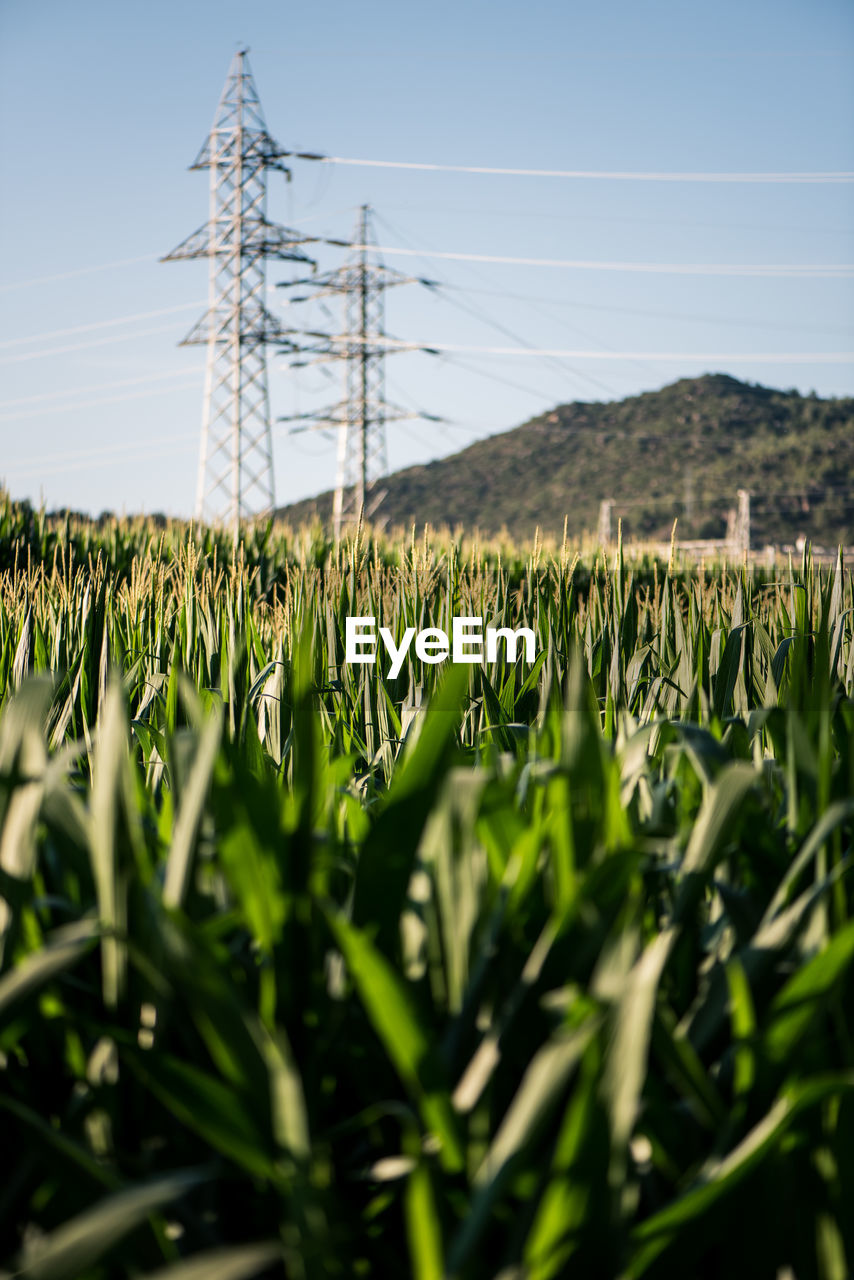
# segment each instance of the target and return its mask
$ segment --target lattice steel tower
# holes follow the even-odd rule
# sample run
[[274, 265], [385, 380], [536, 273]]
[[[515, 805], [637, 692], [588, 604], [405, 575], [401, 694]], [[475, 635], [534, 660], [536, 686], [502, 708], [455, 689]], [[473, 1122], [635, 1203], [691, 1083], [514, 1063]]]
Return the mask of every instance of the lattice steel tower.
[[438, 421], [433, 415], [401, 409], [387, 401], [385, 391], [385, 356], [396, 351], [429, 350], [416, 343], [396, 342], [385, 333], [385, 290], [393, 284], [420, 283], [432, 288], [433, 282], [404, 274], [386, 266], [378, 257], [369, 205], [360, 207], [351, 256], [343, 266], [309, 281], [284, 282], [281, 287], [309, 284], [311, 293], [292, 302], [304, 302], [332, 294], [344, 295], [344, 333], [335, 336], [303, 330], [302, 354], [315, 353], [320, 360], [346, 360], [345, 400], [328, 410], [285, 417], [282, 421], [309, 420], [317, 429], [338, 428], [338, 462], [333, 504], [334, 537], [338, 539], [344, 526], [355, 523], [362, 512], [367, 520], [375, 516], [384, 495], [377, 482], [387, 473], [386, 425], [390, 422], [416, 418]]
[[266, 219], [266, 177], [268, 168], [291, 175], [281, 158], [287, 153], [269, 136], [245, 50], [239, 51], [233, 59], [210, 133], [191, 168], [210, 170], [210, 213], [208, 222], [161, 261], [207, 258], [209, 262], [209, 301], [207, 311], [180, 345], [204, 344], [208, 347], [196, 508], [197, 520], [231, 525], [236, 543], [241, 520], [268, 514], [274, 507], [273, 463], [265, 343], [288, 344], [279, 323], [266, 309], [266, 258], [313, 263], [298, 247], [306, 238]]
[[339, 538], [342, 525], [357, 520], [360, 513], [373, 514], [366, 506], [372, 487], [387, 471], [384, 355], [387, 348], [383, 343], [385, 314], [384, 299], [385, 280], [382, 264], [369, 263], [369, 245], [377, 243], [372, 232], [369, 206], [365, 205], [360, 210], [356, 234], [357, 247], [353, 259], [341, 269], [346, 301], [347, 416], [339, 431], [337, 476], [333, 507], [334, 536]]

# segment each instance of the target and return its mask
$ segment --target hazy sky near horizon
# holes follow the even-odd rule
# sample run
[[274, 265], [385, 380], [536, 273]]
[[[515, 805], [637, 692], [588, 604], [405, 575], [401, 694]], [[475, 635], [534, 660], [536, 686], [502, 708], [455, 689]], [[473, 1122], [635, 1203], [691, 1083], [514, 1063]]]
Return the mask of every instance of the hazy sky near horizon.
[[[4, 435], [0, 475], [14, 496], [87, 510], [191, 512], [195, 493], [205, 351], [176, 345], [205, 307], [208, 264], [156, 262], [208, 218], [207, 174], [186, 172], [211, 126], [231, 57], [246, 45], [270, 132], [286, 147], [348, 157], [462, 165], [607, 171], [854, 171], [854, 7], [839, 0], [726, 0], [713, 6], [658, 3], [479, 0], [308, 6], [210, 0], [122, 5], [100, 0], [7, 0], [0, 10], [0, 162], [5, 181], [0, 216], [0, 429]], [[709, 371], [825, 395], [854, 395], [854, 364], [827, 358], [854, 350], [854, 293], [850, 278], [604, 271], [388, 255], [389, 264], [448, 285], [439, 295], [416, 285], [389, 291], [386, 328], [397, 338], [470, 347], [536, 347], [585, 353], [571, 358], [479, 353], [397, 354], [387, 360], [389, 399], [449, 420], [388, 425], [391, 469], [437, 457], [571, 399], [613, 399]], [[315, 235], [348, 236], [364, 201], [375, 207], [380, 245], [425, 251], [620, 263], [838, 266], [854, 263], [854, 185], [626, 182], [350, 167], [293, 161], [293, 181], [270, 174], [268, 216]], [[277, 500], [284, 503], [331, 487], [336, 447], [330, 434], [291, 435], [281, 423], [274, 432]], [[339, 369], [288, 371], [270, 355], [273, 416], [311, 410], [341, 397]], [[314, 305], [304, 316], [311, 328], [341, 323]], [[268, 284], [288, 277], [288, 264], [270, 264]], [[783, 353], [811, 357], [791, 364], [759, 358]], [[340, 250], [318, 254], [323, 268], [341, 262]]]

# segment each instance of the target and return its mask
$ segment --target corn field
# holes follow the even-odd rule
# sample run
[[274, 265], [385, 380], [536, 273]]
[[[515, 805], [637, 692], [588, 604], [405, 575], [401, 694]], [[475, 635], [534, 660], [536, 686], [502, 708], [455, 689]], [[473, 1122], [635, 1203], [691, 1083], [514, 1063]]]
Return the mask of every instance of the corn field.
[[[386, 539], [362, 530], [336, 549], [318, 529], [250, 528], [237, 555], [218, 533], [176, 525], [50, 518], [0, 497], [0, 1274], [35, 1280], [222, 1280], [341, 1277], [489, 1280], [716, 1278], [844, 1280], [854, 1272], [854, 588], [849, 570], [801, 562], [774, 573], [615, 554], [575, 556], [568, 546], [517, 548], [434, 534]], [[464, 615], [537, 633], [536, 662], [429, 665], [413, 658], [393, 680], [385, 667], [344, 663], [345, 617], [371, 615], [396, 637]]]

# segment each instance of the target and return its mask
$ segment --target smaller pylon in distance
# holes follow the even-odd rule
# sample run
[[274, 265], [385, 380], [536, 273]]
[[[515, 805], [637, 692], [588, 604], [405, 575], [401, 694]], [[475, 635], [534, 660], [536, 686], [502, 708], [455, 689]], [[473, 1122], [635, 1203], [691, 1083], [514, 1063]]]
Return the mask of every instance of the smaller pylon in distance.
[[340, 359], [345, 365], [345, 394], [342, 401], [330, 409], [283, 419], [310, 423], [312, 429], [325, 430], [332, 426], [338, 430], [338, 462], [333, 504], [333, 532], [337, 541], [345, 527], [362, 517], [376, 521], [385, 492], [379, 483], [387, 471], [386, 427], [389, 422], [420, 418], [439, 422], [436, 416], [402, 409], [387, 402], [385, 390], [385, 356], [391, 352], [430, 350], [419, 344], [394, 341], [385, 331], [385, 290], [392, 285], [416, 283], [435, 288], [435, 282], [404, 274], [384, 265], [377, 251], [370, 206], [363, 204], [359, 212], [350, 258], [339, 268], [309, 280], [286, 282], [280, 287], [309, 286], [309, 292], [303, 297], [292, 297], [291, 302], [304, 302], [332, 295], [344, 296], [344, 332], [332, 335], [293, 329], [287, 332], [302, 336], [301, 357], [313, 353], [315, 360], [299, 359], [301, 364]]

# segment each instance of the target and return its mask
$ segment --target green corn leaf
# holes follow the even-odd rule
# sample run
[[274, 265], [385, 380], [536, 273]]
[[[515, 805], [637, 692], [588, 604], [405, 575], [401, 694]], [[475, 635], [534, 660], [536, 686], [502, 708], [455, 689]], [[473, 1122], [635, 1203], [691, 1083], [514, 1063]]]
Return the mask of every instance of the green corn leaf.
[[139, 1185], [118, 1191], [55, 1230], [23, 1253], [16, 1274], [22, 1280], [79, 1280], [86, 1270], [104, 1256], [122, 1238], [145, 1222], [152, 1214], [175, 1201], [209, 1176], [193, 1169], [171, 1173]]
[[0, 1014], [5, 1018], [12, 1007], [19, 1001], [42, 989], [49, 982], [72, 967], [94, 944], [100, 935], [100, 929], [96, 921], [88, 919], [72, 925], [59, 928], [47, 935], [39, 950], [26, 957], [0, 979]]
[[208, 719], [199, 733], [198, 744], [190, 771], [182, 791], [180, 805], [175, 821], [171, 845], [167, 859], [163, 898], [164, 906], [177, 907], [182, 904], [190, 882], [192, 862], [206, 798], [209, 790], [222, 730], [222, 715], [218, 708]]
[[764, 1037], [765, 1049], [771, 1059], [777, 1062], [785, 1061], [822, 1015], [827, 1002], [833, 991], [854, 963], [854, 921], [851, 921], [836, 934], [822, 951], [810, 960], [792, 976], [775, 998], [771, 1007], [771, 1021]]
[[281, 1245], [273, 1242], [207, 1250], [192, 1257], [148, 1273], [140, 1280], [251, 1280], [263, 1273], [267, 1275], [272, 1264], [283, 1257]]
[[263, 1179], [275, 1179], [275, 1171], [271, 1156], [271, 1142], [254, 1119], [249, 1100], [208, 1072], [164, 1052], [140, 1053], [126, 1048], [123, 1058], [140, 1080], [179, 1123], [196, 1132], [205, 1142], [253, 1175]]
[[459, 1123], [453, 1109], [440, 1065], [430, 1045], [430, 1035], [421, 1020], [412, 997], [388, 962], [363, 931], [357, 929], [340, 916], [329, 914], [327, 918], [373, 1027], [407, 1090], [419, 1106], [424, 1122], [440, 1142], [440, 1160], [450, 1172], [463, 1167], [463, 1154]]
[[624, 1274], [633, 1279], [644, 1274], [677, 1232], [686, 1228], [723, 1197], [735, 1191], [745, 1177], [775, 1150], [782, 1137], [800, 1114], [828, 1099], [854, 1092], [854, 1073], [841, 1073], [808, 1080], [792, 1086], [781, 1095], [766, 1114], [727, 1156], [708, 1161], [700, 1171], [692, 1186], [669, 1206], [652, 1215], [635, 1229], [633, 1237], [639, 1247]]

